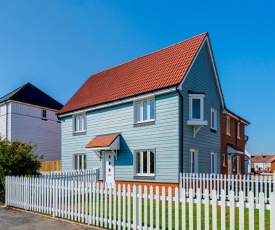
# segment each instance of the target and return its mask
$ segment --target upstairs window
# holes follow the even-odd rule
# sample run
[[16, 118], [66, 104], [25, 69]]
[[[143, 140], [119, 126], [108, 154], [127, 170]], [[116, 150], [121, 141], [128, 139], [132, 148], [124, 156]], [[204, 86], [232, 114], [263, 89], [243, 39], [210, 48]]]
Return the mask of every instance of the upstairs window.
[[240, 139], [240, 123], [238, 121], [237, 126], [237, 138]]
[[217, 130], [217, 110], [216, 110], [212, 108], [211, 109], [211, 129], [216, 130]]
[[204, 94], [189, 94], [189, 120], [203, 120], [204, 118]]
[[73, 131], [76, 132], [82, 132], [86, 131], [86, 114], [80, 114], [78, 115], [74, 115], [73, 118]]
[[155, 174], [155, 154], [153, 150], [144, 150], [140, 151], [135, 151], [135, 175], [138, 176], [154, 176]]
[[140, 101], [134, 103], [134, 111], [135, 123], [139, 123], [153, 121], [155, 120], [155, 98], [151, 99]]
[[231, 134], [230, 129], [231, 131], [231, 123], [230, 125], [231, 121], [230, 123], [230, 117], [226, 117], [226, 134], [229, 135]]
[[43, 108], [42, 113], [42, 118], [47, 118], [47, 110], [44, 110]]

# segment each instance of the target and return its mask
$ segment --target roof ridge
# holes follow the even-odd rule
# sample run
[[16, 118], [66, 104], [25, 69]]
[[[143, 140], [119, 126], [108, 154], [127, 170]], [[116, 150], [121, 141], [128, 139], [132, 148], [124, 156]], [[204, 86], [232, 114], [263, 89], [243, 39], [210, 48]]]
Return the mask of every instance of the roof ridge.
[[1, 97], [0, 98], [0, 102], [1, 100], [1, 99], [9, 95], [10, 95], [7, 99], [7, 100], [14, 96], [15, 95], [24, 88], [27, 84], [25, 84], [19, 87], [14, 90], [13, 90]]
[[204, 32], [200, 34], [199, 34], [185, 40], [183, 40], [179, 42], [175, 43], [165, 47], [151, 52], [152, 53], [145, 54], [141, 56], [135, 58], [128, 61], [126, 61], [122, 63], [108, 68], [94, 73], [91, 75], [90, 76], [88, 79], [91, 77], [100, 73], [102, 73], [109, 70], [120, 66], [128, 63], [145, 57], [158, 52], [169, 48], [180, 44], [184, 42], [186, 42], [197, 37], [201, 36], [205, 34], [206, 36], [208, 33], [209, 32]]

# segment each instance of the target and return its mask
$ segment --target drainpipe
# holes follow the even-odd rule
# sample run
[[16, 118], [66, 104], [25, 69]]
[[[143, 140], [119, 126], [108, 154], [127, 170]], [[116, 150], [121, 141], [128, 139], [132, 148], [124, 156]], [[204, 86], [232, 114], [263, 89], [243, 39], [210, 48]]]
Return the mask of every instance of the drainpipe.
[[[182, 173], [181, 171], [182, 174], [184, 170], [183, 160], [184, 161], [183, 143], [183, 135], [184, 135], [183, 131], [184, 125], [184, 116], [183, 111], [184, 113], [184, 99], [181, 91], [177, 88], [178, 94], [179, 94], [180, 102], [181, 104], [182, 102], [182, 108], [180, 112], [179, 110], [179, 116], [182, 116], [179, 133], [181, 137], [181, 139], [179, 139], [179, 141], [180, 147], [182, 151], [181, 155], [182, 153], [182, 160], [179, 165], [179, 168], [181, 164], [181, 169]], [[179, 179], [180, 181], [180, 178]]]
[[9, 124], [8, 119], [8, 105], [7, 101], [4, 101], [6, 105], [6, 139], [8, 142], [8, 134], [9, 136], [8, 127]]

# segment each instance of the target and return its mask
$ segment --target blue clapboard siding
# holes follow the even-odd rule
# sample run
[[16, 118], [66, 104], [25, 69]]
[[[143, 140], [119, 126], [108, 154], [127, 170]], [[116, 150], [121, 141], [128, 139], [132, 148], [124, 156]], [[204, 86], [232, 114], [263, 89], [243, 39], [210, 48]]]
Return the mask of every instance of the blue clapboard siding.
[[103, 109], [92, 111], [87, 113], [87, 131], [85, 135], [74, 136], [72, 133], [72, 116], [62, 118], [62, 170], [69, 170], [73, 168], [73, 154], [87, 153], [87, 162], [88, 168], [100, 168], [100, 177], [102, 178], [101, 172], [102, 162], [99, 158], [93, 151], [85, 149], [85, 145], [94, 137], [98, 135], [113, 133], [121, 133], [121, 149], [118, 151], [117, 160], [115, 160], [115, 180], [120, 180], [135, 181], [133, 178], [133, 151], [139, 149], [156, 149], [156, 175], [155, 182], [178, 182], [179, 166], [179, 96], [178, 92], [161, 95], [156, 97], [156, 121], [154, 125], [139, 127], [133, 127], [133, 103], [128, 103]]
[[[182, 92], [184, 99], [183, 106], [184, 104], [184, 128], [183, 143], [184, 147], [183, 160], [183, 172], [190, 172], [190, 148], [197, 149], [198, 151], [198, 170], [202, 173], [211, 173], [211, 156], [210, 158], [211, 151], [217, 153], [217, 172], [220, 172], [220, 134], [220, 115], [221, 103], [218, 91], [217, 84], [215, 80], [214, 74], [210, 60], [210, 58], [206, 44], [204, 44], [184, 82]], [[204, 120], [208, 120], [208, 125], [203, 127], [196, 135], [196, 137], [193, 137], [193, 127], [187, 125], [187, 121], [189, 118], [189, 99], [188, 90], [195, 92], [205, 92], [204, 105]], [[217, 133], [210, 132], [211, 112], [211, 108], [217, 109]]]

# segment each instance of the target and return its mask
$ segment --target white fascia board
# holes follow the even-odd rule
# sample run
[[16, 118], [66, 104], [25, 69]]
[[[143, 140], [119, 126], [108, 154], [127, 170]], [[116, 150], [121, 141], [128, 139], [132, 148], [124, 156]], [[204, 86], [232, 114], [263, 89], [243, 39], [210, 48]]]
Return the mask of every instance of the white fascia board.
[[61, 118], [63, 117], [70, 116], [76, 114], [83, 113], [87, 113], [87, 112], [105, 108], [114, 106], [127, 103], [129, 102], [133, 102], [135, 101], [144, 99], [156, 96], [173, 92], [177, 91], [177, 87], [175, 85], [174, 87], [170, 87], [166, 89], [162, 89], [154, 92], [146, 93], [143, 94], [138, 96], [133, 96], [123, 99], [112, 102], [108, 102], [100, 105], [88, 107], [88, 108], [78, 110], [71, 112], [66, 113], [59, 115], [57, 116]]
[[217, 72], [217, 71], [211, 47], [209, 40], [208, 35], [207, 35], [204, 40], [201, 44], [201, 45], [196, 54], [191, 64], [186, 72], [186, 73], [183, 77], [183, 79], [178, 87], [179, 90], [182, 90], [182, 86], [193, 65], [204, 44], [207, 43], [207, 47], [210, 55], [211, 62], [213, 69], [216, 81], [216, 86], [217, 84], [219, 94], [220, 96], [222, 107], [223, 108], [225, 107], [224, 100], [223, 96], [219, 79]]
[[227, 146], [227, 153], [230, 154], [243, 154], [243, 152], [237, 150], [228, 145]]
[[49, 108], [36, 105], [26, 103], [13, 100], [9, 100], [8, 102], [12, 103], [19, 104], [23, 105], [37, 108], [42, 109], [43, 109], [55, 112], [56, 112], [57, 114], [58, 110], [56, 110]]
[[228, 116], [233, 118], [237, 120], [238, 121], [239, 121], [244, 124], [247, 125], [248, 125], [250, 124], [241, 119], [235, 116], [229, 112], [225, 109], [223, 110], [223, 114], [229, 115]]

